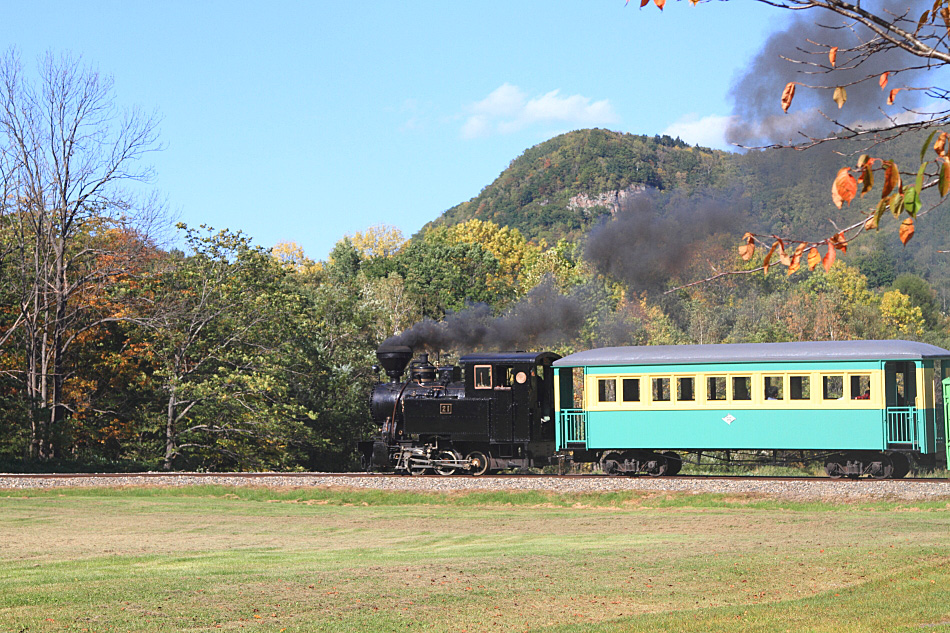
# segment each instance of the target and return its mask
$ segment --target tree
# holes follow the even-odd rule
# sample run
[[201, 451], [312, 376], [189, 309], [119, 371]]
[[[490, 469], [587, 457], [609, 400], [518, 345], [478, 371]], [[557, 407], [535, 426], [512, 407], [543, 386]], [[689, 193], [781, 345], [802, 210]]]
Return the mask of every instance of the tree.
[[[68, 56], [56, 58], [50, 53], [41, 61], [38, 82], [28, 80], [16, 51], [9, 51], [0, 61], [0, 173], [3, 197], [0, 206], [3, 231], [4, 282], [12, 285], [17, 314], [0, 331], [0, 345], [10, 344], [16, 337], [19, 365], [5, 370], [20, 378], [30, 409], [31, 456], [46, 460], [57, 455], [56, 437], [70, 411], [64, 396], [71, 370], [69, 351], [82, 334], [114, 318], [100, 314], [90, 300], [104, 286], [134, 266], [149, 249], [149, 233], [162, 208], [151, 198], [142, 199], [122, 187], [131, 181], [147, 181], [151, 171], [139, 162], [147, 153], [158, 149], [156, 119], [136, 109], [121, 111], [114, 104], [112, 80]], [[115, 232], [135, 236], [132, 240], [111, 240]]]
[[540, 255], [540, 249], [536, 246], [529, 244], [517, 228], [499, 227], [496, 223], [473, 219], [449, 228], [449, 239], [459, 243], [466, 243], [479, 245], [489, 251], [498, 260], [498, 273], [487, 280], [488, 288], [501, 299], [514, 297], [520, 291], [521, 295], [530, 288], [519, 287], [520, 275]]
[[397, 254], [406, 245], [407, 241], [398, 227], [382, 224], [369, 227], [365, 232], [358, 232], [348, 237], [354, 246], [365, 258], [386, 257], [391, 257]]
[[[801, 129], [798, 143], [773, 143], [768, 147], [793, 147], [803, 150], [826, 142], [859, 141], [865, 148], [852, 154], [856, 162], [840, 167], [831, 182], [831, 199], [839, 209], [873, 190], [875, 177], [881, 185], [879, 200], [862, 211], [858, 221], [814, 241], [746, 232], [740, 252], [747, 261], [752, 259], [757, 243], [768, 250], [762, 265], [765, 270], [776, 260], [793, 272], [807, 263], [810, 270], [821, 264], [829, 270], [839, 253], [846, 252], [848, 242], [863, 232], [878, 229], [882, 215], [889, 211], [899, 220], [899, 238], [905, 245], [914, 234], [916, 218], [933, 209], [950, 191], [950, 136], [940, 129], [950, 123], [950, 91], [935, 85], [915, 85], [910, 82], [935, 75], [950, 62], [950, 0], [937, 0], [930, 6], [879, 4], [869, 5], [853, 4], [844, 0], [758, 0], [766, 5], [797, 12], [814, 11], [821, 22], [815, 32], [800, 29], [801, 44], [794, 50], [781, 51], [785, 59], [799, 69], [799, 79], [774, 87], [774, 108], [789, 113], [800, 86], [829, 96], [827, 110], [833, 102], [840, 114], [819, 113], [825, 130]], [[920, 153], [920, 161], [900, 168], [893, 158], [880, 154], [886, 141], [911, 132], [930, 132]], [[854, 98], [849, 99], [848, 90], [859, 94], [859, 105], [867, 106], [872, 99], [879, 113], [878, 122], [870, 121], [866, 108], [847, 118], [848, 109], [854, 110]], [[899, 105], [901, 98], [922, 93], [938, 105], [925, 110]], [[924, 204], [924, 191], [936, 192], [937, 202]], [[662, 10], [666, 0], [654, 0]], [[759, 72], [759, 77], [776, 75]]]
[[143, 342], [148, 346], [164, 391], [163, 423], [164, 447], [163, 467], [168, 470], [181, 463], [222, 469], [281, 465], [287, 457], [286, 440], [299, 430], [306, 413], [288, 396], [283, 364], [294, 356], [288, 341], [294, 338], [286, 329], [296, 326], [292, 315], [301, 315], [300, 297], [282, 284], [286, 272], [280, 263], [241, 234], [207, 228], [198, 231], [181, 224], [191, 251], [187, 257], [164, 262], [137, 294], [139, 313], [127, 318], [144, 329]]

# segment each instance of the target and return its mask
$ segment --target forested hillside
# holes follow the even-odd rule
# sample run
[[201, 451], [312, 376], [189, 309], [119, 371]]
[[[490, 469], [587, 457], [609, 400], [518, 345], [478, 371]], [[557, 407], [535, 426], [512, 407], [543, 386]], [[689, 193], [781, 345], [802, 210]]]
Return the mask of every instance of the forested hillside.
[[[775, 150], [732, 153], [685, 145], [681, 140], [658, 136], [647, 137], [595, 129], [567, 133], [528, 149], [475, 197], [444, 212], [432, 225], [451, 225], [475, 218], [518, 229], [529, 240], [543, 240], [552, 245], [559, 239], [581, 240], [588, 231], [618, 209], [622, 200], [650, 190], [657, 216], [662, 216], [671, 205], [695, 204], [698, 199], [733, 208], [736, 218], [735, 230], [790, 235], [803, 239], [816, 239], [834, 226], [849, 226], [875, 203], [858, 200], [839, 211], [831, 201], [830, 182], [848, 152], [860, 152], [863, 147], [855, 143], [816, 147], [807, 151]], [[945, 205], [923, 216], [913, 244], [904, 249], [886, 218], [879, 233], [869, 234], [856, 241], [850, 262], [870, 277], [871, 286], [887, 286], [902, 272], [924, 276], [939, 290], [942, 300], [950, 297], [950, 258], [936, 251], [949, 249], [945, 236], [950, 234], [950, 216]], [[886, 153], [899, 164], [912, 165], [927, 135], [902, 135], [887, 145]]]

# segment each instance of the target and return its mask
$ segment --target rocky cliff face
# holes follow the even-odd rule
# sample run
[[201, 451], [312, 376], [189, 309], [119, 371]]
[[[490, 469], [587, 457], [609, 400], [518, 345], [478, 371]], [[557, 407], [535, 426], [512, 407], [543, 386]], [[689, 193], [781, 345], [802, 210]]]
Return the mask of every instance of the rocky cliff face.
[[570, 211], [583, 211], [595, 207], [605, 207], [610, 211], [611, 215], [615, 215], [619, 210], [623, 202], [629, 198], [645, 192], [647, 188], [643, 185], [635, 184], [624, 189], [600, 193], [595, 196], [590, 196], [586, 194], [580, 194], [570, 198], [567, 206]]

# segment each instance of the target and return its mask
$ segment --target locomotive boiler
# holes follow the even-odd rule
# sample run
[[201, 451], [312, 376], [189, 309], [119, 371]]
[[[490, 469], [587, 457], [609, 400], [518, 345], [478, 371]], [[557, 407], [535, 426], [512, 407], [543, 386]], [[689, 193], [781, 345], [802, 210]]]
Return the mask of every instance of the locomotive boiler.
[[[421, 474], [432, 472], [441, 475], [464, 473], [477, 476], [503, 469], [542, 466], [555, 452], [555, 410], [553, 362], [561, 357], [551, 352], [510, 352], [469, 354], [461, 358], [458, 366], [434, 366], [424, 352], [413, 359], [413, 349], [403, 346], [384, 346], [377, 350], [378, 362], [390, 380], [375, 384], [370, 400], [371, 417], [378, 426], [378, 436], [359, 444], [364, 468]], [[409, 377], [402, 380], [408, 364]]]

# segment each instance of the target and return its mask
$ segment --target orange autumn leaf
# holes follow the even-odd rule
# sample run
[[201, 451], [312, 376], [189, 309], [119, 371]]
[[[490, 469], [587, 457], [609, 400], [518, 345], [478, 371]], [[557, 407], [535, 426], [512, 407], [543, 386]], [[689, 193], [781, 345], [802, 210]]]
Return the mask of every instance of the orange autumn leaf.
[[788, 271], [788, 275], [790, 275], [797, 271], [800, 267], [801, 258], [804, 251], [806, 247], [805, 244], [800, 244], [795, 250], [791, 258]]
[[641, 0], [640, 7], [641, 8], [645, 7], [649, 2], [649, 0]]
[[879, 85], [882, 90], [885, 89], [888, 83], [889, 72], [885, 72], [880, 75], [879, 80]]
[[901, 178], [899, 170], [894, 161], [889, 160], [884, 162], [885, 178], [881, 195], [882, 199], [888, 197], [895, 189], [899, 191], [901, 187]]
[[781, 104], [783, 111], [787, 113], [790, 106], [794, 97], [796, 86], [795, 82], [789, 82], [785, 87], [782, 94], [781, 100]]
[[807, 259], [808, 267], [809, 271], [813, 271], [821, 261], [821, 257], [819, 252], [816, 247], [812, 247], [809, 251]]
[[765, 257], [763, 264], [763, 273], [767, 275], [771, 264], [771, 259], [773, 254], [778, 246], [778, 242], [773, 243]]
[[850, 205], [851, 200], [853, 200], [857, 193], [857, 180], [851, 175], [849, 167], [842, 167], [839, 171], [833, 183], [832, 192], [832, 199], [837, 208], [841, 209], [843, 201]]
[[889, 105], [893, 105], [895, 100], [895, 98], [898, 93], [901, 89], [900, 88], [896, 88], [891, 90], [887, 100], [887, 104]]
[[836, 251], [834, 247], [829, 244], [827, 253], [826, 254], [822, 261], [823, 266], [825, 271], [828, 272], [832, 266], [835, 260], [836, 256]]
[[829, 242], [835, 249], [840, 250], [844, 253], [848, 252], [847, 251], [847, 241], [845, 237], [843, 232], [839, 232], [832, 237]]
[[838, 49], [840, 47], [834, 46], [829, 51], [829, 60], [832, 67], [836, 67], [836, 60]]
[[654, 0], [655, 3], [657, 7], [662, 11], [665, 5], [665, 0]]
[[937, 154], [943, 157], [947, 157], [948, 153], [948, 134], [945, 132], [941, 132], [938, 137], [934, 145], [934, 149]]
[[743, 237], [746, 243], [740, 246], [738, 250], [740, 255], [744, 261], [749, 261], [754, 254], [755, 248], [754, 238], [752, 234], [747, 232]]
[[787, 266], [791, 266], [791, 258], [786, 252], [784, 243], [780, 239], [777, 242], [779, 249], [779, 259], [781, 264]]
[[913, 218], [907, 217], [901, 224], [899, 228], [899, 237], [904, 246], [913, 237], [915, 229]]

